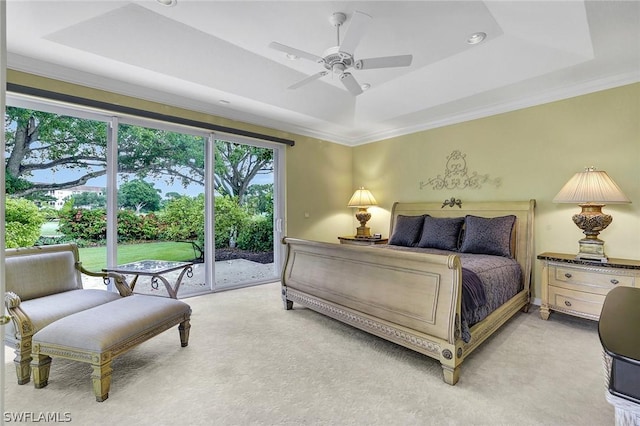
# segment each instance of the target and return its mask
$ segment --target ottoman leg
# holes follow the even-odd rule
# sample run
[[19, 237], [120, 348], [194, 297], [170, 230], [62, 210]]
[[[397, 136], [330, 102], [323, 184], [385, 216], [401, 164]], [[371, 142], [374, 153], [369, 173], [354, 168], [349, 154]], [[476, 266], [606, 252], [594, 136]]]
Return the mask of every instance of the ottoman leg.
[[51, 357], [46, 355], [36, 354], [32, 354], [31, 369], [33, 373], [34, 384], [35, 388], [39, 389], [47, 386], [51, 363]]
[[111, 360], [103, 364], [92, 364], [93, 369], [92, 376], [93, 386], [96, 399], [97, 402], [102, 402], [107, 399], [110, 387], [111, 377], [112, 372], [111, 365]]
[[179, 331], [181, 343], [181, 346], [184, 347], [188, 346], [189, 337], [190, 325], [190, 320], [188, 319], [179, 324]]

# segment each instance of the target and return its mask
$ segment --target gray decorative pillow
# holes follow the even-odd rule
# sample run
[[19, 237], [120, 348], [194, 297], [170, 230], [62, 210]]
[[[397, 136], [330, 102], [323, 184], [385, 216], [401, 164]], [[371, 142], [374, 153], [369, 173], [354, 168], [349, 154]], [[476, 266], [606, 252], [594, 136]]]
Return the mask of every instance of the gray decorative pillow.
[[414, 246], [420, 237], [422, 231], [425, 215], [415, 216], [410, 216], [398, 215], [395, 224], [393, 232], [388, 244], [402, 246]]
[[506, 257], [513, 257], [511, 251], [511, 239], [513, 228], [516, 218], [514, 215], [491, 218], [486, 218], [469, 215], [466, 215], [465, 220], [464, 238], [459, 252], [495, 255]]
[[424, 221], [421, 237], [417, 245], [418, 247], [431, 248], [454, 251], [458, 249], [460, 233], [465, 220], [465, 217], [447, 218], [439, 218], [427, 216]]

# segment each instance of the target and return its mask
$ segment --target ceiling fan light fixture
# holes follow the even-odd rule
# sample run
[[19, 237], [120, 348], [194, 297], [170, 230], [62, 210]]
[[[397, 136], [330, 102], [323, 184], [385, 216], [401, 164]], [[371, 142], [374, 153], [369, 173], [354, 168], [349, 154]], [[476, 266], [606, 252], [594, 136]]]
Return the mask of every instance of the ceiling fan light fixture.
[[321, 56], [309, 53], [274, 41], [269, 44], [270, 48], [286, 54], [289, 59], [294, 59], [293, 56], [309, 60], [321, 65], [325, 69], [307, 77], [291, 85], [286, 89], [297, 89], [329, 74], [336, 76], [348, 91], [354, 96], [361, 94], [365, 90], [369, 89], [371, 85], [367, 83], [361, 85], [353, 75], [348, 71], [352, 68], [365, 70], [383, 68], [407, 67], [411, 65], [413, 55], [408, 54], [360, 59], [356, 61], [354, 57], [354, 52], [370, 23], [371, 15], [355, 10], [350, 17], [350, 22], [344, 40], [340, 40], [340, 28], [347, 19], [347, 15], [339, 11], [329, 16], [329, 22], [336, 28], [337, 44], [328, 48]]
[[177, 4], [177, 0], [156, 0], [158, 3], [164, 6], [171, 7], [176, 5]]
[[487, 35], [486, 33], [482, 32], [477, 32], [468, 37], [467, 42], [469, 44], [473, 45], [478, 44], [482, 42], [486, 39]]

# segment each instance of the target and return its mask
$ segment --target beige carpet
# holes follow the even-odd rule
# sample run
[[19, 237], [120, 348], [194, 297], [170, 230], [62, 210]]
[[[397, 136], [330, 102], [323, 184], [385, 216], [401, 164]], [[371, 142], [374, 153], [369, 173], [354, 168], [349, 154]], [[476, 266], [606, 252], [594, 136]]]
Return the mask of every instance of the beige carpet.
[[54, 359], [48, 387], [35, 390], [31, 384], [18, 386], [13, 376], [12, 351], [6, 350], [7, 370], [5, 401], [7, 412], [68, 413], [75, 425], [317, 425], [613, 425], [614, 410], [606, 401], [597, 323], [552, 313], [550, 321], [541, 320], [535, 308], [529, 314], [519, 314], [464, 362], [459, 383], [453, 387], [443, 383], [439, 362], [367, 334], [296, 305], [294, 311], [285, 311], [280, 300], [279, 283], [185, 299], [193, 308], [190, 345], [186, 348], [180, 348], [177, 329], [167, 331], [115, 360], [109, 399], [101, 404], [94, 401], [89, 365]]

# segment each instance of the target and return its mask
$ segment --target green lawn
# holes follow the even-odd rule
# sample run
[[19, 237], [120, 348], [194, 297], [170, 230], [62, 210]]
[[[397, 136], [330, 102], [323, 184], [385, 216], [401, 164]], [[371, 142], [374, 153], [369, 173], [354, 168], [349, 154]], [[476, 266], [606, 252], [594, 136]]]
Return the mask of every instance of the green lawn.
[[[192, 260], [195, 256], [191, 245], [187, 243], [169, 242], [154, 242], [152, 243], [128, 244], [119, 245], [117, 250], [118, 256], [117, 263], [120, 264], [148, 259], [161, 260], [184, 261]], [[106, 247], [101, 247], [79, 248], [81, 264], [87, 269], [93, 271], [99, 271], [106, 266]]]
[[56, 221], [48, 221], [43, 224], [41, 228], [41, 236], [46, 237], [54, 237], [61, 236], [64, 234], [61, 234], [58, 230], [58, 224], [60, 224]]

